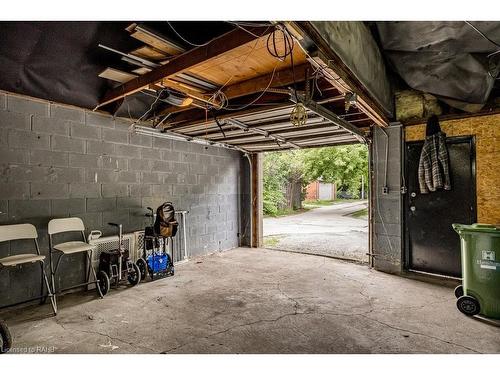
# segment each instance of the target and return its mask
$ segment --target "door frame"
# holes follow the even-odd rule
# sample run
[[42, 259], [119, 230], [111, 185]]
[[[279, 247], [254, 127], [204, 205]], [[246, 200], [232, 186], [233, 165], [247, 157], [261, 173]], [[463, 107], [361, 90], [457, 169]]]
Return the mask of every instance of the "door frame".
[[[404, 271], [413, 273], [426, 274], [448, 279], [457, 279], [454, 277], [440, 274], [436, 274], [422, 271], [414, 270], [410, 268], [410, 247], [407, 220], [408, 210], [408, 193], [406, 188], [402, 203], [403, 207], [402, 214], [402, 232], [404, 248], [402, 254]], [[473, 221], [477, 223], [477, 216], [476, 165], [476, 140], [475, 135], [468, 135], [464, 136], [451, 136], [446, 138], [446, 143], [469, 143], [471, 151], [470, 159], [471, 163], [471, 170], [473, 183], [471, 184], [472, 206], [473, 204], [472, 215]], [[404, 145], [404, 149], [403, 153], [404, 159], [403, 169], [405, 178], [408, 176], [408, 163], [407, 146], [410, 145], [423, 144], [425, 140], [420, 140], [416, 141], [403, 141]]]

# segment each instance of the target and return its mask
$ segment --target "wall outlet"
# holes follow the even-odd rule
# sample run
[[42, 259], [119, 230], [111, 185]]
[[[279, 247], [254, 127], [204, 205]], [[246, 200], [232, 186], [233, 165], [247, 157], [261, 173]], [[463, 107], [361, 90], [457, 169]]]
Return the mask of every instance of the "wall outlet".
[[382, 194], [387, 195], [389, 193], [389, 189], [388, 186], [384, 186], [383, 188], [382, 186]]

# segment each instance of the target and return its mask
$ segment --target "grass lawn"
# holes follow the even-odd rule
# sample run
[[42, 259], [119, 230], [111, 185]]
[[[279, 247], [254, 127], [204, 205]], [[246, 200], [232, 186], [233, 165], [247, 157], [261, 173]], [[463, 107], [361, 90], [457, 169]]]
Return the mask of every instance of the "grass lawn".
[[296, 210], [290, 209], [277, 211], [279, 212], [275, 215], [264, 215], [264, 218], [273, 217], [273, 218], [287, 216], [303, 213], [309, 211], [310, 208], [303, 207], [303, 208]]
[[264, 246], [265, 248], [270, 247], [274, 247], [278, 245], [280, 241], [280, 238], [277, 236], [271, 236], [267, 237], [264, 237]]
[[367, 219], [368, 215], [368, 208], [365, 208], [354, 212], [351, 214], [349, 215], [352, 217], [362, 219]]

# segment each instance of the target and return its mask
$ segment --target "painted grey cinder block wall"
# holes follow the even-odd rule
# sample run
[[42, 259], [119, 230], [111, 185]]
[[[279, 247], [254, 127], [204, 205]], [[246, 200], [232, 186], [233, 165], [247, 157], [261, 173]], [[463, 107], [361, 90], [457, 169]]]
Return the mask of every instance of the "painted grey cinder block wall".
[[[401, 184], [402, 152], [401, 145], [402, 127], [398, 124], [393, 124], [385, 129], [388, 135], [388, 140], [381, 129], [374, 127], [373, 144], [374, 192], [374, 208], [373, 239], [374, 267], [382, 271], [399, 274], [402, 270], [402, 205]], [[387, 174], [388, 194], [383, 194], [382, 189], [384, 185], [385, 163], [385, 155], [387, 144], [389, 148]]]
[[[48, 254], [47, 222], [52, 218], [74, 216], [82, 218], [88, 230], [99, 229], [106, 235], [114, 233], [107, 223], [111, 221], [122, 223], [126, 232], [142, 229], [149, 221], [144, 216], [146, 206], [155, 208], [165, 201], [172, 201], [177, 210], [190, 210], [187, 217], [190, 256], [233, 248], [248, 242], [248, 163], [240, 152], [226, 149], [129, 133], [130, 120], [105, 115], [74, 107], [56, 104], [36, 99], [0, 92], [0, 224], [31, 222], [37, 227], [42, 253]], [[39, 291], [39, 270], [30, 266], [0, 272], [0, 305], [12, 304]], [[83, 257], [67, 257], [61, 266], [62, 286], [83, 281]], [[0, 247], [0, 257], [21, 252], [24, 245], [3, 243]]]

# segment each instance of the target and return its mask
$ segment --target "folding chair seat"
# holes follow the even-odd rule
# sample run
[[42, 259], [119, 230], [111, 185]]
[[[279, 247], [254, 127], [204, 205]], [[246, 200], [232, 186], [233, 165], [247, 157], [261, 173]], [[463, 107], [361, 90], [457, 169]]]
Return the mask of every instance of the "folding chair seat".
[[[40, 263], [42, 275], [41, 286], [41, 295], [37, 297], [29, 299], [22, 302], [27, 302], [38, 299], [44, 301], [46, 297], [50, 298], [54, 314], [58, 313], [57, 312], [55, 297], [49, 283], [44, 264], [45, 256], [40, 254], [37, 238], [38, 236], [36, 229], [32, 224], [17, 224], [13, 225], [4, 225], [0, 226], [0, 242], [12, 241], [11, 242], [22, 240], [33, 240], [34, 246], [34, 252], [18, 254], [0, 258], [0, 272], [3, 268], [14, 267], [24, 264], [35, 263]], [[44, 282], [47, 289], [47, 294], [44, 296]]]
[[71, 254], [81, 252], [94, 250], [95, 248], [96, 247], [85, 242], [79, 241], [69, 241], [71, 242], [67, 242], [56, 245], [55, 244], [53, 248], [65, 254]]
[[0, 258], [0, 265], [4, 266], [5, 267], [12, 266], [16, 266], [22, 264], [30, 263], [34, 263], [45, 260], [45, 256], [40, 255], [24, 254], [18, 254], [20, 255], [16, 255], [3, 258]]
[[[108, 287], [101, 288], [100, 282], [92, 265], [92, 253], [96, 246], [88, 244], [85, 237], [85, 229], [82, 219], [75, 217], [69, 218], [53, 219], [49, 221], [48, 225], [49, 243], [49, 255], [51, 274], [52, 289], [55, 296], [65, 290], [88, 285], [95, 284], [98, 294], [102, 297], [107, 291]], [[58, 290], [56, 290], [55, 281], [55, 277], [60, 265], [63, 256], [68, 255], [76, 254], [79, 253], [86, 253], [87, 273], [86, 281], [80, 284]], [[83, 241], [71, 241], [54, 244], [54, 236], [60, 234], [70, 232], [80, 232]], [[57, 253], [58, 257], [57, 261], [54, 267], [54, 258]], [[93, 276], [93, 281], [89, 281], [91, 273]]]

